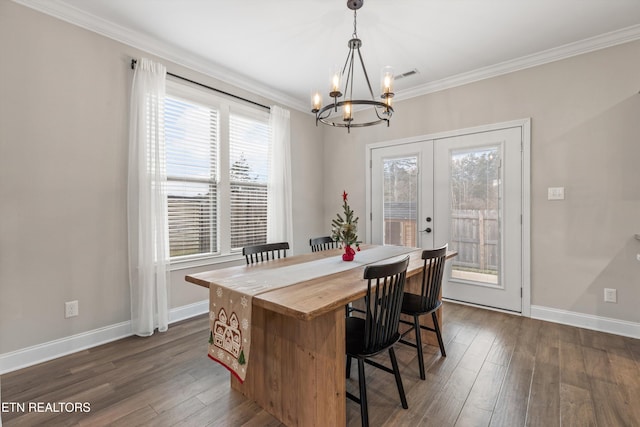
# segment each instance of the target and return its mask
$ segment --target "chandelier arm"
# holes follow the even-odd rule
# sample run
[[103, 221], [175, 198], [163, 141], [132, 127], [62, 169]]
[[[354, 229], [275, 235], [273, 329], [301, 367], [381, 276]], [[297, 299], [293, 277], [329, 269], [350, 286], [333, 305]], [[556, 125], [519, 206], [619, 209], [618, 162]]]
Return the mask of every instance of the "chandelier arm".
[[[330, 117], [331, 113], [332, 108], [333, 110], [334, 104], [328, 104], [328, 105], [319, 110], [316, 114], [317, 121], [318, 120], [319, 120], [323, 122]], [[337, 108], [337, 103], [335, 104], [336, 108]], [[321, 114], [325, 114], [324, 116]]]
[[350, 47], [349, 52], [346, 59], [342, 74], [343, 81], [344, 85], [343, 98], [346, 99], [349, 92], [350, 84], [352, 80], [351, 74], [353, 57], [353, 49], [354, 48]]
[[[350, 46], [348, 54], [345, 61], [344, 67], [343, 67], [341, 76], [343, 77], [344, 83], [344, 90], [343, 95], [346, 99], [346, 95], [348, 92], [351, 72], [351, 64], [353, 60], [353, 48]], [[346, 73], [346, 79], [345, 76], [345, 71]]]
[[352, 53], [352, 47], [349, 47], [349, 51], [346, 58], [344, 65], [342, 69], [342, 73], [340, 73], [344, 76], [345, 71], [347, 68], [348, 63]]
[[375, 96], [374, 96], [370, 82], [366, 68], [359, 48], [358, 49], [358, 53], [360, 61], [363, 71], [368, 88], [371, 96], [372, 100], [375, 100]]
[[[355, 49], [353, 47], [351, 50], [351, 58], [349, 66], [349, 74], [346, 79], [350, 82], [349, 93], [349, 99], [352, 100], [353, 98], [353, 94], [354, 66], [354, 54]], [[347, 92], [345, 90], [345, 97]]]
[[377, 106], [373, 108], [375, 113], [378, 118], [378, 119], [385, 120], [385, 118], [381, 117], [378, 111], [378, 108], [376, 108]]
[[[375, 113], [378, 118], [379, 119], [387, 122], [387, 126], [388, 125], [393, 112], [393, 108], [392, 107], [385, 104], [384, 103], [384, 107], [380, 105], [375, 105], [374, 109]], [[384, 108], [385, 114], [389, 117], [381, 117], [379, 113], [378, 108]]]

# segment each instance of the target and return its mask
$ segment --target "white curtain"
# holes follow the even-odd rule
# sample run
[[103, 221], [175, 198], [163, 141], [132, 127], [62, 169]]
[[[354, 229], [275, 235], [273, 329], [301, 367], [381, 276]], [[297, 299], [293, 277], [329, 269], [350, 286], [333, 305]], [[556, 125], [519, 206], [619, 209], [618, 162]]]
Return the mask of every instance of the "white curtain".
[[291, 173], [290, 142], [290, 111], [277, 106], [270, 106], [270, 124], [272, 135], [272, 139], [270, 147], [270, 154], [267, 205], [267, 242], [288, 242], [292, 245], [291, 239], [293, 235]]
[[128, 189], [129, 277], [130, 281], [132, 333], [141, 336], [151, 336], [156, 328], [161, 332], [168, 330], [168, 296], [167, 298], [169, 256], [165, 156], [165, 148], [163, 123], [166, 80], [166, 68], [162, 65], [143, 58], [138, 60], [133, 80], [130, 107], [130, 123]]

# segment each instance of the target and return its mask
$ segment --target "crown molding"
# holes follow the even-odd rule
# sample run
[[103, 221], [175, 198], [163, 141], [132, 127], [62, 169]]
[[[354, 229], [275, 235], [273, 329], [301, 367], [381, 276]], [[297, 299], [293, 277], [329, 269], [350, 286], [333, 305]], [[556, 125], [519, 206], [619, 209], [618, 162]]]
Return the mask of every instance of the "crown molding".
[[640, 25], [632, 26], [557, 47], [508, 61], [481, 68], [417, 86], [413, 88], [397, 92], [396, 96], [402, 100], [416, 97], [495, 77], [549, 63], [640, 39]]
[[56, 0], [11, 0], [17, 3], [77, 26], [146, 52], [216, 79], [299, 111], [307, 112], [308, 108], [307, 103], [271, 88], [246, 76], [241, 75], [221, 65], [187, 53], [183, 49], [173, 46], [111, 22]]
[[[154, 39], [103, 19], [56, 0], [11, 0], [17, 3], [149, 53], [268, 99], [302, 112], [309, 113], [307, 102], [275, 90], [246, 76], [241, 75], [221, 65], [187, 53], [177, 47], [161, 43]], [[640, 25], [636, 25], [522, 57], [452, 76], [397, 92], [396, 101], [413, 98], [514, 72], [640, 39]]]

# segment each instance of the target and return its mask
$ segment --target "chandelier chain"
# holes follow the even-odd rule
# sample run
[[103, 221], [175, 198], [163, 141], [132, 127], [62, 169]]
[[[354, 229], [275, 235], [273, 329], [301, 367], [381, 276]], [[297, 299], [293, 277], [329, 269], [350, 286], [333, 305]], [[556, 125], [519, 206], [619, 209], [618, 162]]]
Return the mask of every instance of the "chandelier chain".
[[354, 10], [354, 14], [353, 31], [352, 37], [355, 38], [357, 38], [357, 12], [358, 11]]

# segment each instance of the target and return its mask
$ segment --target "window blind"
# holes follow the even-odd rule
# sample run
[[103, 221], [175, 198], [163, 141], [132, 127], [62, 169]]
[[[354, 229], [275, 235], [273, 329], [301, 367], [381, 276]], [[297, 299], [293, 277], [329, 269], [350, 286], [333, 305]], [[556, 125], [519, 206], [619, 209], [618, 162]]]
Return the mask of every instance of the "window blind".
[[230, 218], [231, 246], [232, 250], [251, 245], [266, 243], [267, 223], [267, 186], [269, 165], [268, 161], [270, 137], [270, 129], [268, 120], [231, 112], [229, 120], [229, 150], [230, 160], [229, 164], [230, 198]]
[[167, 167], [167, 181], [170, 254], [172, 258], [190, 255], [212, 254], [218, 251], [217, 231], [218, 227], [218, 158], [218, 111], [210, 107], [168, 95], [165, 105], [165, 132]]

